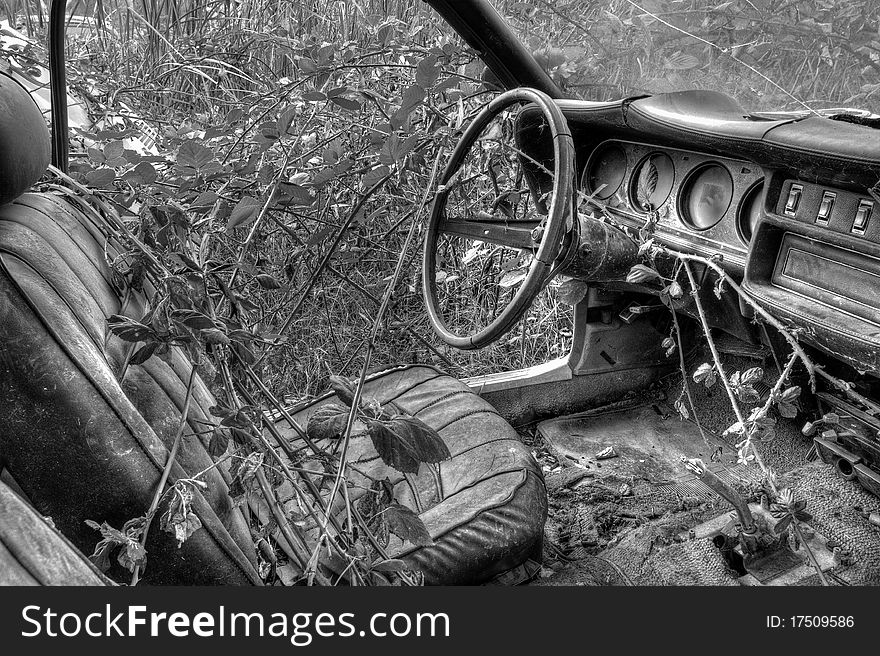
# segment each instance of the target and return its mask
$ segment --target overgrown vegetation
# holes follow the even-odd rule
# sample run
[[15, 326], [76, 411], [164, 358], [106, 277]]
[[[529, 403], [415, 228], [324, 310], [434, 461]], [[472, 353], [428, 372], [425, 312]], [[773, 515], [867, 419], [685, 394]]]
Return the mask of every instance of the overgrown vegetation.
[[[211, 455], [229, 462], [242, 490], [259, 489], [274, 513], [274, 527], [284, 535], [297, 580], [326, 582], [328, 562], [338, 562], [350, 582], [374, 582], [373, 576], [398, 572], [399, 582], [419, 582], [383, 555], [389, 529], [412, 541], [425, 539], [417, 522], [404, 513], [378, 480], [362, 507], [351, 505], [343, 526], [327, 511], [345, 490], [345, 448], [356, 425], [369, 432], [386, 462], [403, 471], [444, 458], [430, 431], [398, 412], [360, 399], [364, 376], [374, 367], [402, 361], [437, 363], [460, 377], [525, 366], [565, 354], [570, 336], [570, 296], [553, 285], [510, 337], [476, 354], [450, 351], [427, 328], [419, 287], [419, 238], [438, 169], [458, 137], [456, 133], [495, 90], [483, 82], [482, 66], [424, 3], [401, 0], [250, 2], [95, 1], [70, 3], [69, 13], [89, 18], [70, 31], [68, 72], [71, 88], [97, 123], [76, 126], [69, 184], [99, 191], [101, 212], [119, 217], [118, 227], [131, 250], [112, 264], [123, 289], [155, 285], [157, 293], [146, 317], [112, 317], [109, 329], [132, 344], [128, 365], [161, 356], [172, 346], [185, 348], [219, 398]], [[871, 2], [726, 2], [710, 7], [692, 0], [497, 2], [565, 90], [593, 100], [685, 88], [713, 88], [736, 96], [751, 109], [796, 109], [848, 105], [873, 107], [880, 84], [880, 39]], [[333, 453], [329, 500], [264, 436], [272, 425], [262, 408], [283, 412], [285, 402], [323, 392], [334, 373], [333, 386], [349, 400], [300, 433], [306, 443], [324, 438], [344, 445]], [[147, 557], [142, 546], [161, 501], [166, 509], [158, 524], [182, 542], [197, 527], [187, 506], [199, 476], [160, 490], [147, 514], [118, 530], [96, 523], [104, 538], [97, 554], [103, 560], [113, 548], [136, 582]], [[33, 0], [5, 3], [9, 20], [35, 40], [29, 45], [9, 47], [3, 64], [39, 85], [34, 65], [44, 62], [45, 7]], [[279, 507], [276, 489], [283, 479], [294, 483], [299, 500], [324, 533], [311, 552]], [[797, 397], [784, 372], [763, 409], [739, 422], [744, 460], [773, 405], [780, 414]], [[700, 375], [702, 381], [719, 375], [728, 391], [747, 388], [749, 371], [733, 380], [716, 359]], [[670, 279], [670, 297], [695, 290], [686, 259]], [[413, 448], [382, 452], [389, 442]], [[321, 446], [310, 444], [315, 456], [327, 455]]]

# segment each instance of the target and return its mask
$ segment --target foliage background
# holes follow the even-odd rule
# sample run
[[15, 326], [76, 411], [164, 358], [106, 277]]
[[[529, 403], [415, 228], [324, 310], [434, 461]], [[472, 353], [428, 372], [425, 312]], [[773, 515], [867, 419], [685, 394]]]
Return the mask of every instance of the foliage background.
[[[75, 133], [71, 171], [82, 182], [109, 192], [143, 236], [150, 238], [170, 266], [185, 267], [185, 257], [225, 275], [237, 270], [231, 289], [247, 328], [261, 339], [249, 344], [255, 367], [279, 397], [298, 398], [323, 391], [329, 374], [357, 375], [376, 311], [396, 265], [410, 222], [427, 218], [416, 215], [436, 156], [450, 152], [457, 130], [495, 91], [482, 82], [482, 66], [426, 4], [409, 0], [308, 0], [283, 2], [215, 0], [71, 0], [68, 79], [96, 123]], [[748, 108], [765, 110], [850, 105], [876, 109], [880, 77], [878, 2], [743, 0], [708, 4], [694, 0], [504, 1], [495, 2], [555, 78], [571, 93], [594, 101], [687, 88], [711, 88], [734, 95]], [[419, 239], [415, 239], [375, 347], [373, 366], [402, 361], [435, 363], [460, 376], [512, 369], [566, 354], [570, 341], [570, 307], [559, 299], [558, 285], [547, 290], [523, 324], [503, 341], [478, 353], [454, 353], [437, 342], [426, 323], [419, 287]], [[47, 5], [36, 0], [5, 0], [0, 9], [11, 24], [34, 39], [25, 49], [0, 36], [6, 56], [0, 63], [28, 75], [44, 57]], [[388, 175], [387, 181], [368, 196], [368, 190]]]

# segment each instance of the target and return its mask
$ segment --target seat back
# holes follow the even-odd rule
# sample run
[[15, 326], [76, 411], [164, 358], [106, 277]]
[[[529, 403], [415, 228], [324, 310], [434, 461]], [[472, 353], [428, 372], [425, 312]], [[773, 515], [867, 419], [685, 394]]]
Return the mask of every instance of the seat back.
[[10, 76], [0, 72], [0, 205], [6, 204], [18, 197], [36, 182], [43, 175], [49, 163], [51, 150], [48, 130], [42, 114], [26, 89]]
[[[179, 424], [193, 365], [181, 351], [173, 347], [165, 360], [154, 356], [141, 365], [124, 365], [132, 346], [107, 332], [107, 316], [121, 314], [140, 319], [150, 290], [120, 289], [107, 262], [121, 252], [101, 214], [76, 194], [59, 189], [52, 193], [29, 193], [0, 208], [0, 457], [33, 504], [87, 555], [102, 536], [84, 521], [107, 522], [118, 530], [127, 520], [146, 514], [168, 458]], [[213, 423], [208, 409], [216, 402], [204, 383], [195, 375], [187, 429], [167, 484], [200, 472], [207, 488], [195, 491], [193, 508], [202, 526], [178, 548], [174, 535], [160, 529], [158, 514], [150, 528], [144, 581], [151, 583], [206, 584], [259, 584], [252, 538], [240, 509], [233, 506], [228, 493], [229, 474], [225, 466], [215, 466], [207, 451], [206, 423]], [[120, 568], [112, 576], [120, 581], [131, 575]]]

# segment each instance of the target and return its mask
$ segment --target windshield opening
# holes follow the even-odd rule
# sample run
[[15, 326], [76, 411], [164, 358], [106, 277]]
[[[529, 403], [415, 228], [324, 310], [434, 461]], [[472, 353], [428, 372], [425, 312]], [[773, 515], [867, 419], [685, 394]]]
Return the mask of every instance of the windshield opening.
[[628, 96], [698, 89], [718, 91], [733, 97], [748, 111], [820, 111], [853, 108], [880, 113], [880, 34], [878, 30], [879, 3], [875, 0], [737, 0], [707, 4], [701, 0], [553, 0], [495, 1], [495, 5], [557, 83], [571, 96], [586, 100], [613, 100]]

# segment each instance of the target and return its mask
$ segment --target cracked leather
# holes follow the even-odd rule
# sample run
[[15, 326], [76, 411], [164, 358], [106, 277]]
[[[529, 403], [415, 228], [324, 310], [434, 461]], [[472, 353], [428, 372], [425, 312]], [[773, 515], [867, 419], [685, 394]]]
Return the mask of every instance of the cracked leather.
[[[427, 584], [480, 584], [532, 557], [539, 557], [548, 506], [543, 474], [516, 432], [490, 404], [471, 391], [466, 384], [431, 367], [414, 365], [393, 368], [369, 377], [363, 394], [384, 404], [392, 401], [406, 413], [417, 417], [439, 432], [453, 457], [436, 465], [422, 464], [417, 474], [407, 477], [385, 464], [379, 457], [369, 437], [364, 433], [353, 435], [350, 445], [352, 496], [356, 500], [371, 483], [367, 476], [390, 479], [397, 501], [419, 513], [434, 541], [432, 545], [417, 547], [393, 537], [388, 546], [389, 557], [403, 559], [411, 568], [423, 571]], [[299, 424], [306, 427], [309, 417], [325, 403], [340, 402], [331, 394], [293, 414]], [[298, 438], [282, 419], [277, 426], [283, 437], [295, 442]], [[334, 510], [340, 514], [344, 509], [340, 498]]]
[[[52, 517], [56, 526], [84, 553], [92, 553], [100, 534], [83, 523], [88, 519], [120, 528], [127, 520], [145, 514], [167, 459], [184, 402], [192, 364], [175, 348], [167, 361], [155, 357], [120, 374], [128, 345], [106, 331], [106, 318], [113, 313], [140, 319], [144, 311], [144, 295], [132, 292], [123, 304], [105, 259], [104, 247], [113, 258], [120, 250], [104, 238], [107, 228], [75, 201], [52, 194], [26, 194], [0, 209], [0, 458], [39, 512]], [[194, 509], [204, 526], [178, 549], [174, 537], [154, 526], [147, 543], [148, 561], [144, 577], [146, 583], [258, 584], [253, 543], [241, 511], [233, 506], [228, 494], [229, 473], [222, 466], [206, 472], [207, 491], [195, 494]], [[206, 436], [183, 440], [183, 445], [171, 471], [170, 482], [209, 468], [214, 463], [206, 451]], [[197, 376], [189, 420], [191, 430], [198, 435], [215, 399]], [[123, 570], [110, 573], [120, 581], [130, 575]]]

